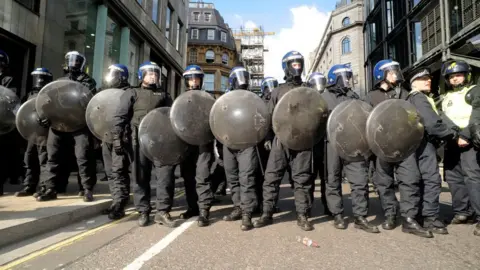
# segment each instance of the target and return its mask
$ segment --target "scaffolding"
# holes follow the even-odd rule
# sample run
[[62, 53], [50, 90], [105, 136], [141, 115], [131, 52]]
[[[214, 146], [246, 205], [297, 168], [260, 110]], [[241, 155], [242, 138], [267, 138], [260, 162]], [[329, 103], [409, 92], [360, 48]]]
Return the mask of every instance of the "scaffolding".
[[233, 35], [236, 40], [240, 40], [240, 55], [241, 61], [246, 69], [248, 70], [251, 76], [251, 90], [255, 92], [260, 92], [260, 84], [264, 76], [264, 52], [268, 51], [265, 47], [264, 42], [265, 36], [272, 35], [276, 34], [273, 32], [265, 32], [261, 26], [256, 28], [251, 29], [247, 29], [243, 27], [233, 30]]

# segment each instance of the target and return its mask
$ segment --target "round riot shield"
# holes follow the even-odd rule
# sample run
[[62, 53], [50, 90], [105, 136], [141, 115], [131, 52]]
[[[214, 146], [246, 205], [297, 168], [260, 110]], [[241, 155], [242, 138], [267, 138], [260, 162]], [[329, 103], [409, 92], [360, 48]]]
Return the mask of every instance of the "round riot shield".
[[328, 117], [328, 106], [319, 92], [311, 88], [305, 87], [298, 87], [287, 92], [277, 103], [272, 116], [272, 126], [276, 136], [281, 143], [290, 149], [299, 151], [311, 148], [321, 140], [325, 133], [326, 124]]
[[148, 159], [158, 162], [162, 165], [174, 165], [178, 164], [184, 160], [187, 154], [189, 147], [187, 143], [182, 140], [175, 134], [170, 121], [170, 107], [161, 107], [163, 108], [158, 108], [151, 111], [143, 118], [139, 126], [138, 135], [140, 145], [140, 149]]
[[64, 132], [73, 132], [85, 127], [86, 124], [85, 113], [88, 103], [93, 96], [90, 90], [85, 86], [77, 82], [69, 80], [58, 80], [48, 84], [42, 88], [36, 99], [36, 108], [40, 118], [46, 118], [50, 121], [52, 129]]
[[15, 129], [15, 120], [17, 111], [20, 106], [20, 100], [16, 94], [11, 90], [5, 87], [0, 86], [0, 135], [8, 133]]
[[194, 145], [204, 145], [214, 140], [214, 137], [210, 129], [209, 118], [210, 111], [216, 100], [211, 95], [204, 91], [198, 91], [192, 90], [184, 93], [175, 99], [170, 111], [170, 119], [174, 132], [183, 140], [189, 144]]
[[262, 141], [266, 136], [269, 130], [270, 124], [270, 119], [267, 107], [265, 103], [259, 96], [252, 92], [245, 90], [234, 90], [222, 95], [214, 104], [210, 112], [209, 121], [212, 132], [217, 140], [229, 148], [236, 150], [242, 150], [256, 145]]
[[23, 104], [18, 111], [16, 117], [16, 125], [17, 129], [23, 138], [30, 142], [32, 142], [37, 145], [46, 145], [46, 140], [48, 135], [49, 129], [41, 126], [38, 122], [38, 115], [36, 111], [35, 103], [36, 101], [34, 97]]
[[334, 148], [337, 154], [343, 159], [350, 162], [356, 162], [366, 160], [372, 153], [368, 144], [366, 134], [366, 122], [370, 113], [373, 109], [371, 105], [359, 100], [346, 100], [337, 105], [333, 111], [331, 112], [327, 122], [327, 134], [329, 142]]
[[407, 101], [395, 99], [391, 99], [382, 102], [374, 108], [367, 119], [366, 128], [367, 140], [371, 150], [380, 159], [387, 162], [400, 162], [416, 151], [423, 139], [424, 133], [424, 129], [423, 120], [413, 105]]
[[112, 143], [112, 138], [111, 133], [113, 116], [117, 109], [120, 104], [120, 100], [121, 96], [125, 91], [121, 89], [112, 88], [103, 90], [94, 96], [89, 102], [87, 106], [85, 115], [86, 119], [86, 123], [92, 134], [100, 140], [108, 143]]

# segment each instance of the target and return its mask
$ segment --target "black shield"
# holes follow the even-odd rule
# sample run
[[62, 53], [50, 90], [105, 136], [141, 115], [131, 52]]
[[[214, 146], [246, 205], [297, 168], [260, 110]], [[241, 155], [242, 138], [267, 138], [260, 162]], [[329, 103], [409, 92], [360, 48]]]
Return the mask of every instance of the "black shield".
[[175, 134], [170, 121], [170, 107], [161, 107], [163, 108], [158, 108], [151, 111], [143, 118], [139, 126], [138, 135], [140, 145], [140, 149], [144, 154], [148, 158], [152, 161], [158, 162], [162, 165], [174, 165], [178, 164], [184, 160], [188, 152], [189, 146]]
[[90, 101], [87, 106], [85, 115], [86, 121], [88, 127], [92, 133], [96, 137], [100, 140], [109, 143], [113, 142], [112, 141], [111, 131], [112, 127], [112, 118], [117, 109], [120, 104], [120, 100], [121, 96], [125, 91], [121, 89], [112, 88], [103, 90], [94, 96]]
[[16, 126], [15, 122], [16, 114], [20, 106], [20, 100], [16, 94], [11, 90], [5, 87], [0, 86], [0, 134], [6, 134], [12, 131]]
[[373, 109], [371, 105], [359, 100], [346, 100], [337, 105], [333, 111], [331, 112], [327, 122], [327, 131], [328, 139], [340, 157], [345, 160], [351, 162], [366, 160], [372, 153], [368, 144], [366, 134], [366, 122], [370, 113]]
[[47, 136], [48, 136], [49, 129], [41, 126], [38, 122], [38, 115], [36, 111], [35, 102], [36, 102], [35, 98], [30, 99], [21, 106], [17, 113], [16, 120], [16, 125], [17, 129], [23, 138], [30, 142], [32, 142], [37, 145], [46, 145]]
[[290, 149], [299, 151], [311, 148], [321, 140], [325, 134], [326, 124], [328, 117], [328, 106], [319, 92], [311, 88], [305, 87], [298, 87], [287, 92], [278, 102], [273, 112], [272, 121], [273, 128], [275, 135], [281, 143]]
[[36, 99], [36, 108], [38, 113], [41, 118], [47, 118], [51, 123], [52, 129], [64, 132], [73, 132], [85, 127], [86, 124], [85, 113], [88, 103], [93, 96], [90, 90], [85, 86], [77, 82], [69, 80], [59, 80], [50, 83], [43, 87]]
[[233, 90], [221, 96], [214, 104], [210, 112], [209, 120], [211, 129], [216, 139], [229, 148], [236, 150], [242, 150], [254, 146], [263, 140], [266, 136], [268, 132], [270, 124], [270, 119], [267, 106], [263, 100], [256, 94], [246, 90]]
[[424, 129], [423, 120], [414, 106], [407, 101], [395, 99], [391, 99], [382, 102], [373, 109], [367, 120], [366, 129], [367, 139], [371, 150], [378, 158], [387, 162], [400, 162], [415, 152], [418, 147], [421, 143], [424, 135]]
[[216, 100], [209, 94], [204, 91], [198, 91], [192, 90], [184, 93], [175, 99], [170, 111], [170, 118], [173, 129], [180, 138], [189, 144], [194, 145], [204, 145], [214, 140], [214, 137], [210, 129], [209, 118], [210, 111]]

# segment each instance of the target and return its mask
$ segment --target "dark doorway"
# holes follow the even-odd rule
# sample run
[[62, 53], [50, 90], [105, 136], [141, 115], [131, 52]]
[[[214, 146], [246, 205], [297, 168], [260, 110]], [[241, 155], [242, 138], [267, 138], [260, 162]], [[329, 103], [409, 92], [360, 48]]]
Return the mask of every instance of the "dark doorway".
[[14, 77], [15, 86], [17, 90], [17, 94], [21, 98], [23, 98], [31, 87], [31, 76], [29, 76], [30, 72], [34, 70], [35, 54], [36, 46], [7, 32], [0, 28], [0, 50], [4, 51], [8, 54], [10, 62], [9, 71], [10, 76]]

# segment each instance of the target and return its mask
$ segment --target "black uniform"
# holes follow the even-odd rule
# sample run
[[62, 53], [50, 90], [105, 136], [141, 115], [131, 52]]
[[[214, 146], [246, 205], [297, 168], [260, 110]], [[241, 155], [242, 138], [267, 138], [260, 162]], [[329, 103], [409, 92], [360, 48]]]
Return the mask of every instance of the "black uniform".
[[[126, 206], [129, 200], [130, 188], [130, 182], [129, 169], [130, 161], [127, 155], [118, 155], [113, 149], [112, 143], [108, 143], [104, 141], [102, 143], [102, 155], [105, 171], [109, 184], [110, 191], [112, 196], [112, 211], [114, 206], [122, 209]], [[125, 129], [124, 140], [125, 144], [129, 144], [129, 135], [131, 134], [129, 125], [125, 125]], [[119, 86], [119, 89], [126, 90], [131, 88], [130, 84], [123, 86]]]
[[417, 91], [412, 91], [408, 99], [416, 108], [423, 120], [425, 128], [425, 133], [424, 140], [416, 152], [421, 179], [422, 203], [421, 213], [424, 218], [438, 218], [440, 210], [440, 206], [439, 199], [441, 191], [441, 179], [436, 153], [436, 149], [440, 144], [441, 141], [450, 141], [456, 133], [444, 123], [436, 111], [433, 109], [432, 104], [424, 93]]
[[131, 145], [123, 148], [133, 154], [132, 174], [135, 180], [134, 193], [134, 203], [137, 210], [147, 216], [151, 211], [150, 201], [151, 197], [151, 188], [150, 184], [152, 167], [153, 166], [156, 176], [157, 182], [157, 211], [169, 211], [172, 205], [174, 190], [174, 166], [167, 166], [148, 160], [146, 156], [140, 151], [138, 136], [138, 128], [141, 121], [146, 114], [155, 108], [167, 106], [171, 106], [172, 100], [168, 93], [161, 90], [153, 90], [140, 88], [130, 88], [125, 91], [121, 98], [121, 102], [113, 118], [113, 129], [112, 133], [113, 137], [124, 138], [127, 125], [131, 126]]
[[[48, 158], [46, 170], [46, 177], [45, 184], [47, 191], [50, 189], [56, 192], [56, 184], [60, 178], [62, 178], [68, 161], [70, 145], [74, 144], [74, 151], [78, 167], [78, 171], [84, 190], [88, 192], [89, 196], [84, 199], [90, 201], [94, 198], [90, 197], [97, 180], [96, 177], [96, 166], [93, 145], [93, 136], [87, 127], [74, 132], [62, 132], [50, 128], [47, 141], [47, 148]], [[79, 82], [89, 88], [92, 93], [96, 94], [96, 83], [94, 79], [90, 77], [85, 73], [78, 75], [68, 73], [65, 78], [60, 78]], [[42, 195], [37, 199], [42, 200], [49, 199]]]
[[[400, 194], [400, 211], [403, 218], [415, 218], [419, 212], [420, 196], [420, 172], [419, 172], [415, 153], [402, 161], [397, 163], [391, 163], [383, 161], [377, 158], [376, 163], [376, 175], [374, 179], [382, 204], [385, 216], [394, 222], [398, 207], [398, 202], [395, 195], [394, 184], [394, 175], [399, 184]], [[370, 104], [374, 107], [383, 101], [389, 99], [396, 98], [405, 100], [408, 96], [408, 92], [404, 89], [391, 89], [387, 91], [379, 89], [375, 89], [369, 92], [367, 97]]]
[[[326, 165], [328, 178], [326, 185], [326, 196], [329, 209], [334, 216], [343, 214], [342, 184], [342, 171], [345, 171], [346, 177], [350, 183], [351, 187], [351, 194], [353, 213], [356, 218], [362, 217], [366, 217], [368, 213], [368, 170], [366, 161], [354, 162], [348, 162], [339, 157], [333, 145], [326, 138], [326, 155], [323, 160], [328, 164]], [[347, 92], [337, 87], [329, 87], [321, 95], [327, 103], [330, 113], [337, 105], [346, 100], [359, 99], [359, 96], [351, 90]], [[343, 218], [338, 222], [343, 222]]]
[[[263, 212], [265, 217], [270, 217], [273, 213], [277, 197], [278, 197], [280, 185], [286, 171], [289, 170], [294, 184], [294, 193], [296, 210], [298, 217], [298, 224], [308, 230], [313, 229], [310, 224], [307, 224], [306, 219], [312, 206], [313, 200], [311, 195], [313, 183], [313, 170], [312, 165], [313, 153], [312, 149], [297, 151], [287, 148], [275, 137], [272, 143], [272, 147], [265, 172], [265, 180], [263, 186]], [[287, 78], [287, 82], [281, 85], [273, 90], [269, 104], [269, 109], [270, 115], [273, 115], [274, 108], [283, 95], [289, 91], [302, 85], [302, 81], [295, 81]], [[256, 227], [267, 225], [263, 223], [263, 217], [256, 223]]]

